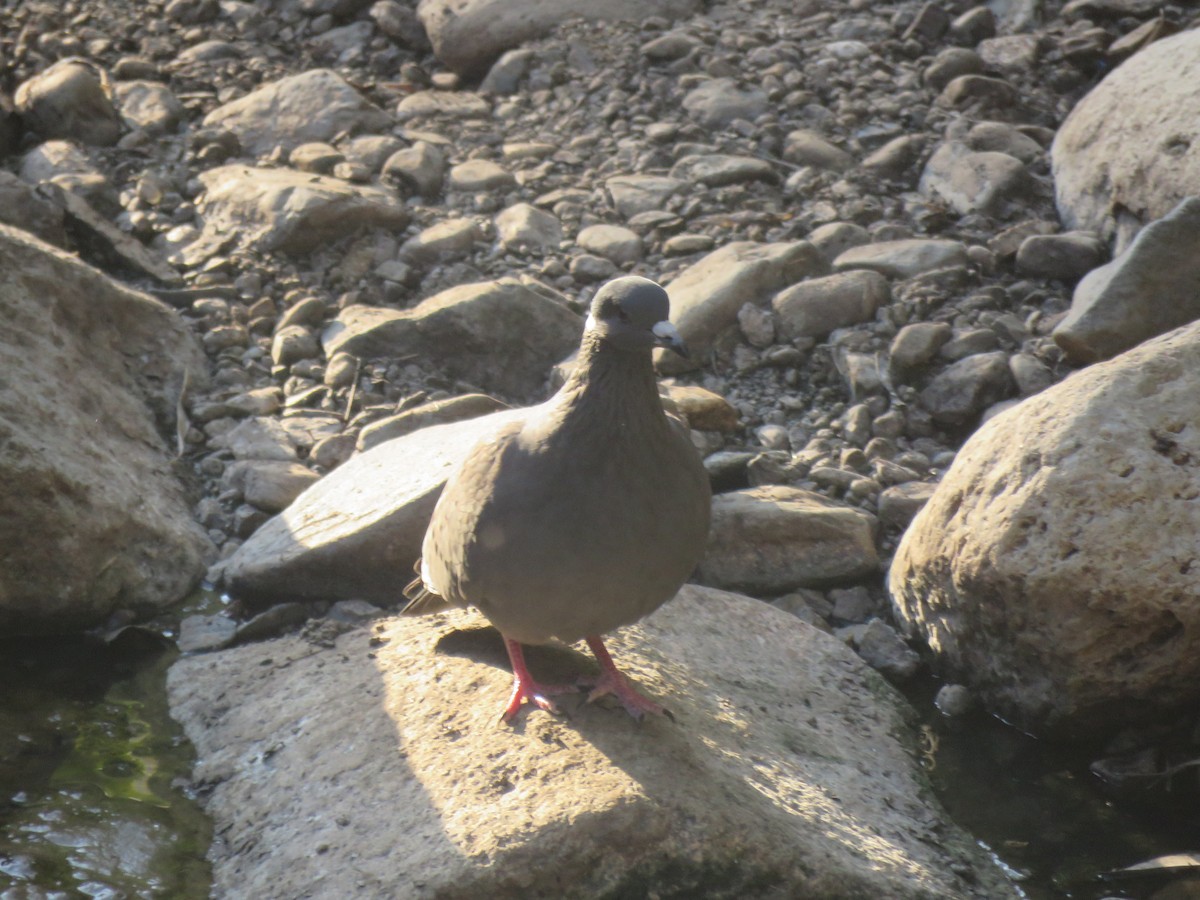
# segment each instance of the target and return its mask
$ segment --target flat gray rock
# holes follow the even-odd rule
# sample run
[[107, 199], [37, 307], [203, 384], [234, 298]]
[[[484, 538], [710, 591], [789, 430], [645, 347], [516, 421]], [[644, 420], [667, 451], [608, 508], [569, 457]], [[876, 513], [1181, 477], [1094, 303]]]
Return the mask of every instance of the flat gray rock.
[[255, 156], [267, 155], [278, 145], [289, 151], [303, 143], [314, 141], [330, 141], [343, 132], [383, 132], [392, 126], [392, 118], [365, 99], [346, 81], [330, 69], [313, 69], [262, 86], [248, 94], [214, 109], [204, 119], [204, 127], [228, 129], [236, 134], [245, 152]]
[[822, 587], [861, 580], [878, 572], [879, 562], [874, 541], [875, 517], [811, 491], [782, 486], [769, 486], [723, 493], [713, 497], [713, 518], [708, 549], [697, 572], [696, 580], [703, 584], [765, 596], [777, 595], [802, 587]]
[[891, 292], [887, 279], [875, 271], [859, 269], [804, 281], [785, 289], [774, 296], [771, 302], [783, 335], [790, 340], [800, 337], [824, 338], [837, 328], [870, 321], [874, 318], [877, 310], [891, 300]]
[[772, 163], [753, 157], [724, 154], [699, 154], [682, 157], [670, 170], [670, 176], [710, 187], [716, 187], [753, 181], [777, 182], [779, 176]]
[[184, 260], [199, 261], [233, 243], [254, 248], [301, 254], [369, 226], [400, 230], [408, 224], [410, 214], [396, 193], [374, 185], [355, 185], [339, 179], [283, 168], [258, 168], [237, 164], [204, 171], [199, 177], [206, 190], [198, 205], [205, 225], [200, 237], [181, 251]]
[[[666, 287], [671, 299], [672, 319], [695, 359], [702, 359], [722, 332], [737, 325], [738, 310], [747, 302], [766, 305], [773, 294], [805, 277], [826, 272], [825, 261], [812, 245], [804, 241], [770, 244], [741, 241], [728, 244], [710, 253], [677, 275]], [[667, 356], [660, 363], [675, 370], [689, 365], [689, 361]]]
[[1075, 288], [1069, 313], [1055, 329], [1052, 336], [1074, 365], [1082, 365], [1109, 358], [1148, 339], [1200, 318], [1200, 197], [1188, 197], [1164, 217], [1143, 228], [1126, 251], [1111, 262], [1090, 271]]
[[607, 179], [605, 185], [619, 214], [628, 219], [641, 213], [664, 208], [668, 200], [685, 189], [689, 183], [684, 179], [650, 175], [623, 175]]
[[321, 336], [328, 358], [341, 350], [361, 357], [414, 355], [451, 377], [506, 395], [527, 399], [540, 391], [552, 366], [577, 347], [583, 324], [582, 318], [561, 304], [513, 279], [464, 284], [441, 292], [406, 310], [356, 305], [345, 308]]
[[629, 20], [637, 21], [653, 16], [672, 19], [692, 14], [700, 6], [698, 0], [558, 0], [550, 4], [543, 0], [420, 0], [417, 12], [437, 56], [449, 68], [464, 76], [482, 76], [503, 52], [549, 32], [557, 25], [571, 18], [614, 21]]
[[233, 596], [255, 608], [289, 600], [365, 599], [388, 607], [401, 602], [406, 568], [420, 556], [422, 539], [443, 484], [477, 442], [500, 427], [527, 414], [519, 408], [455, 423], [433, 426], [381, 444], [351, 458], [306, 491], [282, 513], [258, 529], [224, 565], [224, 580]]
[[734, 78], [720, 77], [706, 81], [689, 91], [683, 100], [683, 107], [693, 119], [703, 126], [709, 128], [723, 128], [735, 119], [753, 120], [767, 110], [768, 102], [766, 94], [758, 88], [741, 86]]
[[1015, 387], [1006, 352], [997, 351], [970, 355], [957, 361], [936, 375], [919, 395], [921, 404], [930, 414], [936, 423], [947, 428], [961, 428], [971, 425], [986, 408], [1015, 394]]
[[1007, 153], [990, 150], [975, 150], [956, 141], [947, 141], [936, 150], [927, 163], [920, 180], [921, 194], [942, 200], [960, 214], [977, 212], [993, 215], [1000, 213], [1008, 202], [1023, 198], [1033, 190], [1034, 182], [1023, 162]]
[[[425, 618], [392, 617], [342, 635], [328, 648], [294, 636], [180, 660], [169, 673], [170, 709], [198, 750], [194, 776], [217, 837], [210, 852], [216, 897], [298, 897], [515, 898], [680, 894], [759, 898], [783, 896], [994, 899], [1018, 896], [986, 853], [938, 808], [917, 758], [903, 699], [841, 642], [762, 602], [688, 585], [657, 613], [612, 637], [613, 650], [638, 684], [670, 706], [679, 721], [656, 719], [635, 727], [623, 712], [562, 697], [570, 719], [533, 711], [518, 730], [496, 726], [494, 707], [479, 698], [503, 693], [509, 681], [500, 640], [479, 616], [461, 610]], [[534, 648], [528, 656], [535, 670], [578, 671], [579, 654], [563, 648]]]
[[833, 261], [834, 271], [841, 272], [856, 269], [867, 269], [875, 271], [889, 278], [906, 279], [939, 269], [966, 265], [968, 259], [965, 246], [961, 242], [943, 239], [910, 238], [859, 245], [846, 250]]

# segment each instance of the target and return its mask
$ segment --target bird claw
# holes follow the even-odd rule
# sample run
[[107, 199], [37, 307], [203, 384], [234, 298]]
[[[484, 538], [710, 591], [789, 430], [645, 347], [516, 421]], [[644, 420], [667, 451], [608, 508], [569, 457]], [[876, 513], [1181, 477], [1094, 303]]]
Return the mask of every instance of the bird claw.
[[545, 685], [533, 680], [515, 677], [511, 695], [501, 716], [501, 720], [506, 723], [512, 723], [526, 702], [554, 715], [562, 715], [563, 713], [551, 698], [551, 695], [578, 691], [574, 685]]
[[597, 678], [580, 681], [585, 686], [591, 686], [586, 702], [591, 703], [604, 696], [611, 695], [615, 697], [634, 720], [641, 721], [646, 714], [663, 716], [674, 722], [675, 716], [666, 708], [639, 693], [624, 676], [615, 672], [606, 672]]

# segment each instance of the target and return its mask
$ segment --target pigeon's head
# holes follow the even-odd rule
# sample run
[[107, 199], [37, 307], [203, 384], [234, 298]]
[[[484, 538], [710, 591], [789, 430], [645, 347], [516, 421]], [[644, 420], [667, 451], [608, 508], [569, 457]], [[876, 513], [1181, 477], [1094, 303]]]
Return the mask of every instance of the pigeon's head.
[[587, 322], [587, 330], [598, 335], [602, 341], [617, 349], [629, 351], [645, 351], [657, 346], [669, 348], [686, 357], [686, 348], [675, 327], [669, 322], [669, 299], [665, 290], [655, 282], [638, 276], [625, 276], [608, 282], [602, 286], [593, 299]]

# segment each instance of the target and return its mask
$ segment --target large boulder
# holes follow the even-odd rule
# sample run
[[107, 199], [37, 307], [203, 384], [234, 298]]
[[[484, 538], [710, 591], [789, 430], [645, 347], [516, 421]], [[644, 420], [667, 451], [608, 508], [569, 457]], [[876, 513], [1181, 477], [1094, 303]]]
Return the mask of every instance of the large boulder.
[[1200, 368], [1200, 322], [1175, 331], [1080, 372], [988, 421], [965, 445], [933, 495], [907, 530], [894, 559], [888, 582], [898, 615], [927, 641], [949, 676], [973, 685], [996, 712], [1025, 729], [1085, 734], [1108, 731], [1180, 708], [1192, 708], [1200, 697], [1200, 583], [1196, 580], [1197, 536], [1200, 531], [1200, 396], [1194, 376]]
[[171, 308], [146, 295], [127, 288], [26, 233], [0, 225], [0, 407], [0, 539], [5, 562], [0, 568], [0, 633], [64, 632], [100, 624], [118, 609], [150, 614], [179, 600], [199, 581], [212, 548], [203, 530], [193, 521], [183, 489], [173, 474], [165, 437], [174, 427], [175, 407], [186, 371], [194, 382], [203, 379], [207, 364], [194, 339]]
[[417, 12], [437, 56], [448, 67], [462, 75], [479, 77], [505, 51], [549, 32], [567, 19], [578, 17], [594, 20], [642, 20], [656, 15], [672, 19], [692, 14], [701, 6], [699, 0], [520, 0], [420, 0]]
[[[168, 674], [171, 709], [198, 751], [194, 777], [217, 836], [210, 850], [214, 897], [578, 898], [628, 896], [998, 898], [1018, 896], [982, 847], [945, 818], [917, 761], [903, 699], [841, 642], [758, 600], [686, 586], [675, 600], [608, 642], [624, 670], [678, 717], [633, 724], [623, 711], [561, 698], [571, 718], [526, 711], [514, 729], [494, 722], [511, 682], [498, 635], [473, 613], [457, 611], [424, 618], [393, 618], [340, 636], [328, 646], [295, 636], [179, 660]], [[564, 648], [529, 648], [530, 665], [562, 680], [595, 667], [580, 654]]]
[[1200, 93], [1192, 89], [1200, 78], [1200, 31], [1192, 30], [1150, 44], [1116, 69], [1077, 104], [1058, 131], [1052, 149], [1053, 170], [1059, 213], [1069, 228], [1100, 232], [1105, 239], [1116, 238], [1119, 252], [1142, 225], [1164, 216], [1186, 196], [1200, 194], [1200, 155], [1194, 151], [1200, 140]]

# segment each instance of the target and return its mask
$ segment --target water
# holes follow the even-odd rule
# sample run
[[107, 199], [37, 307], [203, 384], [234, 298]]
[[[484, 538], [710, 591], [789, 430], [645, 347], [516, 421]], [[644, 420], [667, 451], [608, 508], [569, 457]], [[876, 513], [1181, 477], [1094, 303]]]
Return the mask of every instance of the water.
[[90, 638], [0, 641], [0, 867], [0, 900], [35, 898], [166, 898], [188, 900], [207, 898], [212, 875], [205, 858], [212, 827], [196, 804], [180, 790], [193, 762], [192, 749], [168, 714], [164, 673], [177, 653], [151, 635], [130, 629], [112, 645]]
[[[200, 900], [207, 897], [212, 875], [205, 859], [212, 825], [183, 790], [193, 763], [192, 749], [168, 714], [164, 673], [178, 653], [150, 632], [130, 630], [111, 646], [95, 638], [0, 641], [0, 900], [71, 900], [75, 898]], [[1149, 898], [1171, 878], [1101, 881], [1097, 874], [1166, 853], [1200, 851], [1200, 809], [1196, 791], [1159, 791], [1118, 805], [1088, 770], [1089, 758], [1068, 748], [1049, 747], [982, 714], [946, 721], [932, 707], [932, 684], [909, 691], [923, 718], [923, 762], [949, 814], [994, 852], [1031, 900], [1098, 900], [1105, 897]]]
[[[932, 707], [933, 686], [922, 685], [909, 693], [925, 721], [922, 731], [923, 763], [943, 804], [954, 820], [978, 838], [1006, 868], [1029, 900], [1100, 900], [1105, 897], [1144, 900], [1183, 876], [1177, 873], [1105, 878], [1101, 875], [1165, 854], [1200, 852], [1200, 806], [1194, 770], [1175, 779], [1140, 785], [1119, 797], [1088, 769], [1094, 754], [1081, 747], [1048, 745], [979, 711], [957, 719], [945, 719]], [[1170, 895], [1176, 898], [1200, 898], [1200, 892]]]

